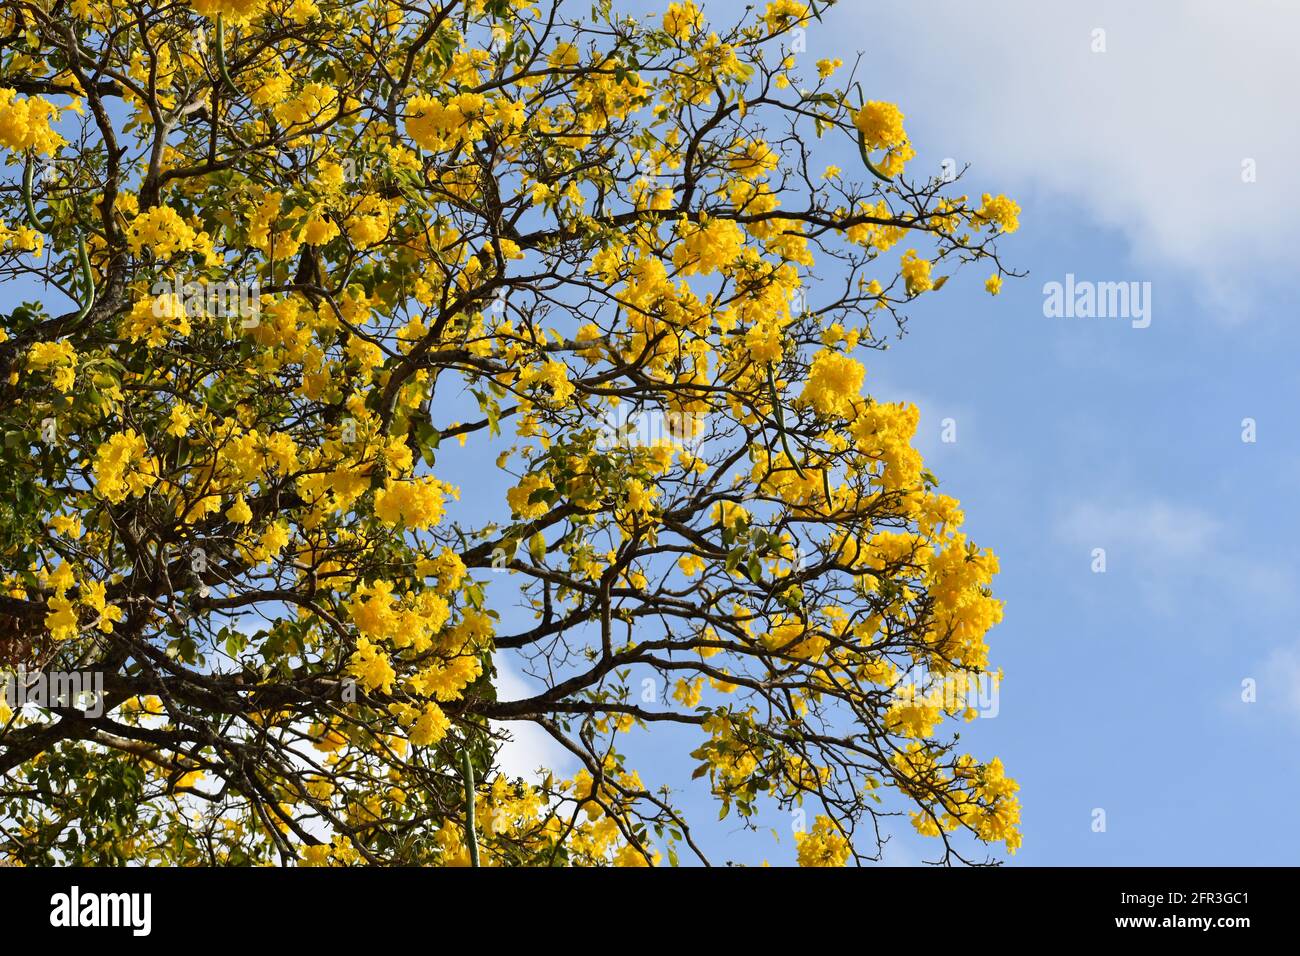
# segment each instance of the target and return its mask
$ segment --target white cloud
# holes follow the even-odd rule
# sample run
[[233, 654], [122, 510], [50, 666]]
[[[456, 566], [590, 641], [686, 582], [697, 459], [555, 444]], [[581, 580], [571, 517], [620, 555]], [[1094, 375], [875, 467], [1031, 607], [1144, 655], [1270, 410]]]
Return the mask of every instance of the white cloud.
[[[566, 775], [576, 768], [576, 759], [544, 730], [533, 723], [524, 721], [492, 721], [493, 729], [508, 734], [510, 738], [499, 751], [496, 768], [507, 777], [536, 778], [538, 769], [542, 768]], [[540, 689], [531, 685], [529, 679], [517, 670], [505, 654], [498, 654], [495, 660], [497, 671], [496, 691], [500, 700], [517, 700], [534, 696]]]
[[1064, 514], [1057, 528], [1064, 537], [1077, 544], [1123, 549], [1146, 561], [1193, 563], [1203, 561], [1211, 551], [1222, 530], [1220, 522], [1201, 510], [1156, 499], [1145, 502], [1115, 506], [1092, 502], [1079, 502]]
[[1082, 566], [1089, 566], [1093, 548], [1106, 549], [1106, 573], [1129, 577], [1137, 582], [1147, 602], [1157, 610], [1170, 615], [1187, 617], [1189, 601], [1209, 601], [1219, 613], [1226, 610], [1225, 595], [1253, 610], [1290, 606], [1294, 602], [1295, 586], [1294, 571], [1290, 565], [1280, 565], [1258, 555], [1258, 549], [1241, 543], [1227, 524], [1205, 510], [1156, 497], [1137, 498], [1129, 496], [1118, 503], [1080, 500], [1061, 511], [1054, 527], [1059, 538], [1080, 549]]
[[[1300, 194], [1300, 125], [1291, 120], [1293, 91], [1300, 85], [1300, 61], [1291, 48], [1300, 26], [1300, 5], [1273, 0], [1062, 3], [1020, 0], [976, 4], [963, 0], [910, 0], [885, 4], [843, 3], [822, 29], [841, 45], [865, 41], [863, 80], [870, 97], [899, 99], [920, 148], [973, 163], [971, 185], [1002, 187], [1006, 176], [1082, 203], [1099, 222], [1126, 233], [1138, 261], [1197, 269], [1209, 293], [1225, 293], [1236, 268], [1244, 264], [1271, 265], [1293, 257], [1288, 237]], [[1255, 160], [1258, 182], [1242, 183], [1242, 161]], [[1091, 52], [1093, 29], [1105, 29], [1106, 53]]]

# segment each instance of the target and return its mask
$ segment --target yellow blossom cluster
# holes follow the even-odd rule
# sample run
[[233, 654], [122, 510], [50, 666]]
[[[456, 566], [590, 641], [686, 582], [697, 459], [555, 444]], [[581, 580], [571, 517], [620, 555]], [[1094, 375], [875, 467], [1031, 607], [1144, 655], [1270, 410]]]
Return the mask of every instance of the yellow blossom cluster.
[[211, 253], [210, 239], [205, 232], [198, 231], [178, 213], [168, 206], [157, 206], [134, 217], [127, 231], [128, 245], [134, 253], [138, 254], [147, 249], [155, 258], [166, 260], [177, 254], [198, 251], [206, 256]]
[[805, 386], [799, 401], [810, 405], [823, 415], [838, 415], [848, 417], [859, 395], [866, 370], [859, 361], [846, 354], [828, 349], [823, 349], [814, 357]]
[[75, 381], [78, 357], [74, 347], [67, 339], [54, 342], [39, 342], [34, 344], [27, 354], [27, 368], [33, 371], [50, 371], [52, 384], [59, 392], [66, 393], [71, 390]]
[[14, 152], [32, 151], [38, 154], [49, 156], [57, 152], [66, 140], [50, 126], [59, 118], [59, 109], [39, 95], [20, 98], [14, 89], [0, 87], [0, 145]]
[[93, 466], [96, 493], [114, 504], [143, 494], [158, 481], [160, 465], [157, 459], [149, 455], [146, 440], [133, 429], [128, 430], [113, 435], [96, 450]]
[[803, 867], [843, 867], [851, 856], [851, 844], [830, 818], [818, 814], [810, 831], [795, 833], [798, 864]]

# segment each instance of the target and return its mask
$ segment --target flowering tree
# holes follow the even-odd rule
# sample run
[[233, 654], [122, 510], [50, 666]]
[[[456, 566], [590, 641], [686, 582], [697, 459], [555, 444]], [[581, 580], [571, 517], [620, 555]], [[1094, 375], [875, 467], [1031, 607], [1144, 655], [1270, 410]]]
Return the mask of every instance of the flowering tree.
[[[94, 709], [64, 701], [0, 712], [3, 854], [18, 862], [634, 864], [704, 858], [676, 794], [640, 777], [622, 754], [628, 737], [674, 723], [690, 732], [697, 787], [746, 820], [766, 802], [814, 814], [795, 840], [802, 865], [878, 859], [887, 816], [907, 814], [947, 860], [976, 861], [978, 841], [1017, 848], [1018, 801], [1000, 763], [962, 753], [944, 720], [971, 715], [971, 681], [989, 675], [986, 635], [1002, 614], [988, 587], [998, 562], [961, 534], [962, 515], [911, 448], [917, 409], [868, 398], [858, 354], [899, 331], [906, 302], [939, 289], [957, 265], [988, 259], [994, 294], [1004, 273], [992, 241], [1017, 227], [1015, 203], [996, 195], [972, 203], [944, 177], [907, 177], [913, 152], [896, 106], [867, 99], [839, 59], [808, 61], [801, 41], [826, 4], [776, 0], [742, 22], [711, 26], [691, 0], [635, 21], [609, 5], [544, 0], [12, 0], [0, 15], [0, 147], [10, 178], [0, 197], [0, 271], [8, 294], [0, 321], [0, 537], [3, 541], [0, 647], [10, 672], [96, 675], [104, 694]], [[510, 779], [497, 770], [500, 743], [523, 722], [540, 728], [568, 752], [577, 774]], [[509, 491], [467, 517], [444, 475], [459, 455], [511, 474]], [[534, 692], [509, 700], [496, 675], [507, 658], [539, 678]], [[853, 164], [817, 170], [817, 147], [848, 144]]]

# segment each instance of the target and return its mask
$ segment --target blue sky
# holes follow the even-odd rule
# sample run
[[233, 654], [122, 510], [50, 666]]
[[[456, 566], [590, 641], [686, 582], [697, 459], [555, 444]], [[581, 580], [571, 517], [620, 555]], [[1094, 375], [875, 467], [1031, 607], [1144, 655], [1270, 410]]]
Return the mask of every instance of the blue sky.
[[[882, 401], [914, 401], [923, 412], [917, 442], [944, 491], [962, 500], [970, 535], [1002, 558], [995, 591], [1006, 603], [1006, 620], [990, 635], [992, 661], [1006, 672], [997, 718], [977, 720], [961, 731], [974, 754], [1001, 757], [1022, 786], [1024, 844], [1014, 864], [1294, 864], [1300, 824], [1289, 811], [1300, 776], [1300, 634], [1295, 626], [1297, 563], [1291, 493], [1300, 477], [1300, 428], [1294, 359], [1300, 340], [1292, 312], [1296, 251], [1290, 230], [1300, 199], [1300, 135], [1290, 98], [1300, 74], [1288, 45], [1300, 27], [1300, 9], [1277, 3], [1088, 3], [847, 2], [810, 30], [799, 65], [811, 76], [815, 59], [864, 55], [859, 77], [869, 98], [898, 102], [918, 153], [909, 173], [970, 162], [964, 192], [1005, 192], [1022, 204], [1021, 229], [1001, 244], [1006, 263], [1029, 274], [990, 298], [981, 287], [988, 270], [967, 270], [910, 309], [909, 333], [886, 352], [862, 351], [869, 392]], [[631, 734], [625, 748], [648, 785], [670, 784], [714, 860], [793, 862], [789, 817], [770, 811], [758, 823], [768, 831], [740, 837], [734, 820], [715, 824], [717, 809], [684, 756], [700, 735], [664, 726]], [[1123, 319], [1047, 318], [1042, 287], [1069, 274], [1081, 280], [1151, 283], [1151, 325], [1139, 330]], [[470, 491], [460, 513], [472, 516], [481, 501], [499, 505], [513, 480], [492, 466], [497, 449], [439, 455], [438, 474]], [[566, 770], [565, 754], [527, 727], [505, 754], [507, 772], [524, 773], [542, 763]], [[898, 820], [885, 862], [903, 866], [931, 858], [938, 844], [914, 836], [905, 818]], [[708, 17], [730, 22], [744, 5], [734, 0], [702, 0]], [[505, 667], [501, 697], [528, 694], [527, 679]], [[854, 153], [827, 141], [823, 161], [850, 168]], [[1094, 548], [1106, 549], [1106, 573], [1092, 572]], [[1244, 418], [1256, 420], [1257, 442], [1242, 442]], [[939, 440], [944, 419], [955, 421], [957, 441]], [[1256, 681], [1257, 701], [1242, 702], [1242, 681]], [[1242, 182], [1243, 160], [1254, 160], [1255, 182]], [[1106, 52], [1093, 52], [1097, 29], [1105, 30]], [[1097, 809], [1105, 811], [1105, 833], [1092, 829]], [[526, 619], [507, 612], [503, 632]]]
[[[923, 411], [918, 444], [945, 491], [962, 500], [971, 537], [1000, 554], [1006, 619], [991, 635], [992, 659], [1007, 672], [997, 718], [977, 720], [962, 735], [976, 753], [1001, 756], [1022, 787], [1024, 845], [1011, 864], [1294, 864], [1300, 833], [1288, 796], [1300, 786], [1300, 637], [1295, 629], [1296, 519], [1287, 502], [1300, 474], [1292, 299], [1299, 138], [1285, 96], [1296, 87], [1296, 60], [1281, 47], [1300, 15], [1278, 3], [1041, 4], [902, 3], [847, 3], [808, 31], [806, 61], [865, 53], [860, 75], [868, 97], [899, 102], [919, 154], [910, 172], [953, 158], [971, 165], [963, 190], [1006, 192], [1022, 204], [1021, 230], [1002, 244], [1009, 264], [1030, 274], [991, 298], [981, 288], [985, 273], [968, 270], [911, 309], [908, 334], [887, 352], [863, 352], [868, 390], [880, 400], [913, 400]], [[677, 753], [662, 737], [639, 732], [628, 745], [646, 780], [678, 787], [706, 848], [721, 859], [792, 862], [789, 820], [776, 812], [761, 819], [774, 832], [740, 837], [733, 822], [709, 824], [717, 814]], [[1045, 318], [1043, 285], [1069, 273], [1081, 280], [1151, 282], [1151, 325], [1140, 330], [1124, 319]], [[912, 835], [904, 819], [886, 853], [886, 862], [907, 865], [934, 856], [934, 843]], [[743, 4], [707, 0], [706, 15], [728, 21]], [[939, 440], [945, 417], [956, 422], [957, 442]], [[1093, 548], [1106, 549], [1106, 573], [1093, 573]], [[850, 155], [827, 145], [825, 162], [851, 163]], [[1244, 418], [1256, 420], [1257, 441], [1242, 442]], [[1257, 682], [1256, 702], [1241, 700], [1246, 679]], [[1246, 159], [1254, 160], [1255, 182], [1242, 181]], [[1093, 830], [1096, 809], [1105, 811], [1105, 833]], [[1093, 52], [1098, 29], [1105, 30], [1105, 52]]]
[[[976, 295], [973, 275], [916, 309], [905, 341], [874, 362], [868, 385], [909, 396], [922, 408], [921, 446], [947, 491], [963, 499], [971, 533], [1003, 559], [997, 589], [1008, 609], [990, 644], [1007, 674], [997, 719], [980, 721], [975, 739], [999, 753], [1022, 783], [1025, 843], [1015, 862], [1039, 864], [1293, 864], [1300, 827], [1275, 807], [1296, 784], [1300, 694], [1295, 618], [1296, 562], [1285, 501], [1298, 476], [1293, 324], [1286, 279], [1295, 262], [1281, 222], [1295, 211], [1296, 132], [1277, 130], [1281, 90], [1295, 87], [1294, 60], [1270, 56], [1267, 17], [1296, 22], [1276, 4], [1166, 4], [1140, 5], [979, 5], [913, 3], [883, 15], [876, 34], [891, 37], [881, 68], [881, 95], [899, 100], [925, 153], [971, 158], [970, 191], [1004, 190], [1020, 199], [1022, 229], [1003, 246], [1027, 276], [992, 300]], [[1123, 320], [1044, 318], [1043, 285], [1068, 273], [1090, 280], [1152, 282], [1152, 323], [1143, 330]], [[849, 35], [865, 12], [856, 4], [828, 26], [828, 35]], [[958, 421], [958, 442], [938, 442], [938, 420]], [[1091, 550], [1107, 550], [1107, 572], [1092, 573]], [[1257, 442], [1242, 442], [1242, 419], [1257, 422]], [[1242, 702], [1242, 680], [1257, 681], [1257, 702]], [[1092, 832], [1093, 808], [1106, 810], [1106, 832]], [[1106, 30], [1106, 53], [1090, 50], [1096, 28]], [[1242, 182], [1244, 159], [1255, 159], [1256, 181]]]

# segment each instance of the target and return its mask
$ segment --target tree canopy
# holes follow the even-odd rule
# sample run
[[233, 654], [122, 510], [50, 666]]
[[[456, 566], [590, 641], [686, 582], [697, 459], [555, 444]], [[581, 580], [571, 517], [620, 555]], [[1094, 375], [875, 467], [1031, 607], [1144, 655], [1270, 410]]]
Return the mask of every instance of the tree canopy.
[[[12, 0], [0, 13], [0, 279], [7, 293], [0, 316], [0, 651], [10, 672], [98, 674], [103, 708], [0, 706], [0, 853], [19, 863], [638, 865], [706, 859], [677, 792], [641, 776], [624, 754], [629, 734], [690, 736], [680, 756], [721, 811], [749, 820], [766, 804], [810, 814], [779, 862], [829, 866], [877, 859], [893, 815], [938, 840], [940, 860], [980, 862], [987, 844], [1019, 845], [1017, 788], [999, 761], [964, 753], [953, 727], [971, 715], [970, 682], [992, 675], [986, 637], [1003, 612], [990, 587], [998, 560], [962, 534], [963, 515], [913, 449], [918, 409], [870, 397], [860, 356], [900, 334], [908, 302], [937, 291], [959, 266], [986, 260], [989, 293], [1001, 285], [996, 238], [1017, 228], [1017, 205], [1002, 195], [963, 196], [951, 175], [908, 173], [914, 152], [897, 105], [868, 98], [854, 65], [804, 52], [826, 3], [775, 0], [731, 23], [713, 23], [689, 0], [636, 19], [604, 0]], [[508, 777], [497, 752], [513, 728], [533, 724], [564, 749], [577, 773]], [[505, 494], [452, 485], [446, 474], [509, 474]], [[503, 694], [498, 672], [507, 664], [534, 677], [528, 695]]]

